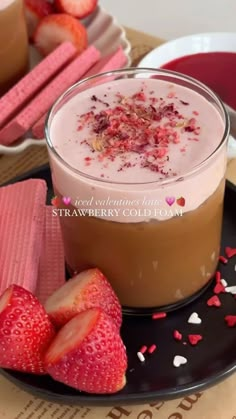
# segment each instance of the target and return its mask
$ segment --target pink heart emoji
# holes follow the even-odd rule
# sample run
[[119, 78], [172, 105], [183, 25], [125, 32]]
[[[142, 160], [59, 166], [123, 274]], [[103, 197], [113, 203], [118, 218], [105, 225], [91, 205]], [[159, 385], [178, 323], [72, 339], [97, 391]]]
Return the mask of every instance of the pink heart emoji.
[[65, 205], [69, 205], [71, 202], [71, 198], [69, 197], [63, 197], [62, 200]]
[[171, 206], [174, 204], [175, 200], [175, 198], [173, 197], [166, 197], [165, 200], [168, 205]]

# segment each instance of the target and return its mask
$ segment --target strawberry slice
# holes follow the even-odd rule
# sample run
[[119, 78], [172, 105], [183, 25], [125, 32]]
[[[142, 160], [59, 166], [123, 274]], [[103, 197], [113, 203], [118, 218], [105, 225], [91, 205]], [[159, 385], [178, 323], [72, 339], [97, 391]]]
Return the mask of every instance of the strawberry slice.
[[27, 26], [28, 33], [29, 39], [32, 39], [33, 34], [38, 24], [42, 18], [54, 12], [53, 5], [46, 0], [24, 0]]
[[45, 367], [48, 373], [56, 380], [76, 389], [90, 393], [104, 394], [117, 392], [123, 388], [126, 383], [125, 373], [127, 368], [127, 357], [125, 347], [115, 325], [110, 317], [105, 314], [101, 309], [93, 308], [79, 314], [66, 324], [59, 332], [47, 351], [45, 358]]
[[66, 14], [52, 14], [42, 19], [35, 31], [34, 36], [34, 41], [35, 45], [42, 55], [47, 55], [53, 51], [57, 47], [62, 43], [66, 41], [69, 41], [75, 46], [79, 53], [83, 52], [86, 48], [88, 44], [87, 36], [87, 32], [84, 26], [75, 18]]
[[73, 16], [81, 19], [86, 17], [92, 13], [95, 9], [97, 5], [98, 1], [99, 0], [55, 0], [55, 4], [58, 11], [60, 12], [69, 14]]
[[61, 287], [46, 301], [45, 308], [53, 323], [59, 328], [65, 324], [79, 313], [90, 308], [100, 307], [105, 313], [111, 317], [118, 328], [121, 326], [122, 316], [120, 303], [111, 286], [105, 277], [99, 269], [89, 269], [79, 274], [68, 281]]
[[45, 310], [36, 298], [28, 290], [16, 285], [12, 285], [4, 292], [0, 298], [0, 367], [20, 371], [37, 374], [46, 374], [45, 370], [43, 366], [43, 358], [48, 347], [55, 335], [55, 331]]

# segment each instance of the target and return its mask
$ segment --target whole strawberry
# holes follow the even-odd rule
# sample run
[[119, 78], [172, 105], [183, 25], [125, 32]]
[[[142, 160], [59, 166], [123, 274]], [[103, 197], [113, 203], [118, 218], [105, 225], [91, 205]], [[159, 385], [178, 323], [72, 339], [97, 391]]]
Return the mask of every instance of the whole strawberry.
[[55, 335], [54, 328], [45, 310], [37, 299], [28, 290], [16, 285], [12, 285], [0, 296], [0, 367], [29, 373], [40, 374], [45, 374], [45, 370], [43, 366], [43, 358], [48, 347]]
[[45, 367], [47, 371], [54, 379], [74, 388], [89, 393], [106, 394], [120, 391], [126, 384], [125, 374], [127, 367], [127, 359], [126, 350], [116, 326], [110, 317], [105, 314], [101, 309], [93, 308], [79, 314], [66, 324], [59, 332], [47, 351], [45, 358]]
[[55, 326], [59, 328], [61, 327], [79, 313], [90, 308], [100, 307], [107, 314], [111, 317], [119, 329], [121, 325], [122, 317], [121, 306], [117, 297], [109, 282], [100, 270], [96, 268], [93, 268], [82, 272], [68, 281], [60, 288], [49, 297], [45, 304], [45, 308]]

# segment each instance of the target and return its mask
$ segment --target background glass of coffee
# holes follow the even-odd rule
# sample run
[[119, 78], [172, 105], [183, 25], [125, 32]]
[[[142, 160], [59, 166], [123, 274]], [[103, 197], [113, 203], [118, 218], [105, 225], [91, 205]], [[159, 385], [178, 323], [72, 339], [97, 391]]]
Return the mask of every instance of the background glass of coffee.
[[28, 54], [28, 41], [25, 17], [24, 13], [23, 0], [1, 0], [0, 3], [0, 78], [0, 95], [4, 93], [17, 81], [25, 74], [28, 68], [29, 57]]
[[138, 69], [127, 69], [97, 76], [81, 81], [66, 92], [53, 106], [47, 120], [46, 133], [54, 190], [57, 197], [57, 206], [54, 210], [54, 215], [59, 216], [62, 230], [67, 265], [71, 274], [92, 267], [99, 267], [109, 279], [123, 306], [139, 311], [178, 304], [195, 295], [210, 281], [217, 267], [220, 247], [226, 164], [227, 160], [226, 151], [229, 128], [227, 115], [220, 99], [204, 85], [190, 78], [164, 70]]

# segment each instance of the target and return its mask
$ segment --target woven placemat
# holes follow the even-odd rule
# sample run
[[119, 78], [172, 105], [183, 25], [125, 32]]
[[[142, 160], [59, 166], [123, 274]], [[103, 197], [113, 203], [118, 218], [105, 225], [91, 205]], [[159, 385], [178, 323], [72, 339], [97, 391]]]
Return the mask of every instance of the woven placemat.
[[[48, 162], [48, 156], [46, 146], [39, 147], [35, 146], [32, 146], [21, 153], [14, 155], [4, 155], [0, 156], [0, 184], [29, 171], [34, 168], [38, 167]], [[131, 43], [132, 48], [131, 52], [132, 64], [135, 67], [143, 57], [145, 55], [154, 48], [163, 43], [163, 40], [129, 28], [125, 28], [128, 38]], [[236, 184], [236, 159], [229, 162], [227, 176], [229, 180]]]

